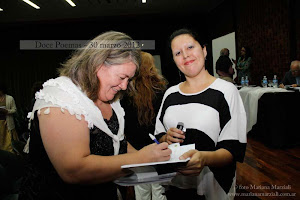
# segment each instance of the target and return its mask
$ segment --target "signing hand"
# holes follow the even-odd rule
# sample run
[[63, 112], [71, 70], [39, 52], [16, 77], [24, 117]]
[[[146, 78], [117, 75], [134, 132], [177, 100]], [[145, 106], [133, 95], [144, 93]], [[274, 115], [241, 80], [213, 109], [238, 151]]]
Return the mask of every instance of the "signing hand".
[[168, 148], [168, 144], [165, 142], [158, 144], [154, 143], [144, 147], [138, 152], [143, 162], [155, 162], [166, 161], [170, 159], [170, 154], [173, 152]]

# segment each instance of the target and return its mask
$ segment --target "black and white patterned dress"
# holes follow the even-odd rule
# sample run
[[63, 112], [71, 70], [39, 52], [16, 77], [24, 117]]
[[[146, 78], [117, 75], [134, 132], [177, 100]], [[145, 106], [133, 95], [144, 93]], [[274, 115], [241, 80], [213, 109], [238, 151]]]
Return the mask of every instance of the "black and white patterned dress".
[[195, 177], [178, 176], [171, 181], [173, 185], [183, 189], [196, 188], [199, 195], [205, 195], [207, 199], [231, 199], [229, 193], [235, 193], [235, 181], [236, 161], [242, 162], [244, 157], [246, 146], [246, 114], [239, 92], [233, 84], [221, 79], [216, 79], [209, 87], [200, 92], [192, 94], [186, 94], [180, 91], [179, 84], [168, 89], [165, 94], [157, 117], [155, 134], [159, 138], [172, 127], [176, 127], [178, 122], [183, 122], [186, 129], [186, 137], [183, 144], [191, 144], [195, 143], [196, 149], [200, 151], [214, 151], [221, 148], [228, 150], [233, 156], [234, 162], [228, 166], [220, 168], [204, 167], [199, 176]]

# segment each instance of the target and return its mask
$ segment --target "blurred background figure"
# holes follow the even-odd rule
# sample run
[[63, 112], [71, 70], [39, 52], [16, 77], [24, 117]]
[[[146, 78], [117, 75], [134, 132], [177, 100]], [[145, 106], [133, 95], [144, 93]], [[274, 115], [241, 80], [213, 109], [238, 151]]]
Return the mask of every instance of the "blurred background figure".
[[280, 85], [279, 86], [280, 88], [284, 88], [286, 84], [287, 85], [292, 85], [290, 86], [295, 87], [300, 86], [300, 61], [296, 60], [294, 61], [292, 61], [290, 66], [290, 70], [287, 72], [286, 73]]
[[250, 71], [252, 62], [251, 53], [251, 51], [249, 47], [244, 47], [244, 45], [241, 49], [240, 54], [240, 58], [239, 56], [237, 63], [236, 60], [234, 60], [232, 61], [236, 64], [238, 83], [242, 82], [241, 81], [241, 78], [244, 77], [248, 76], [248, 79], [251, 80], [251, 75]]
[[[167, 86], [167, 80], [161, 75], [159, 73], [155, 65], [153, 56], [149, 53], [145, 52], [141, 52], [141, 65], [137, 76], [132, 80], [133, 90], [128, 90], [121, 101], [121, 104], [125, 111], [125, 131], [124, 131], [127, 141], [135, 148], [138, 150], [154, 142], [149, 138], [149, 133], [154, 134], [154, 129], [156, 116], [158, 112], [162, 98]], [[163, 195], [164, 189], [160, 184], [146, 184], [134, 186], [135, 192], [136, 200], [163, 200], [167, 198]]]
[[219, 78], [223, 79], [230, 82], [235, 83], [233, 79], [233, 76], [235, 72], [232, 66], [233, 64], [229, 57], [227, 56], [220, 56], [216, 63], [216, 71], [219, 76]]
[[12, 143], [13, 140], [18, 140], [18, 136], [15, 127], [13, 115], [17, 110], [15, 102], [13, 97], [9, 95], [6, 94], [7, 92], [5, 85], [0, 83], [0, 149], [5, 151], [14, 152], [13, 150]]
[[225, 56], [229, 57], [230, 53], [229, 49], [225, 48], [223, 48], [220, 52], [220, 56]]

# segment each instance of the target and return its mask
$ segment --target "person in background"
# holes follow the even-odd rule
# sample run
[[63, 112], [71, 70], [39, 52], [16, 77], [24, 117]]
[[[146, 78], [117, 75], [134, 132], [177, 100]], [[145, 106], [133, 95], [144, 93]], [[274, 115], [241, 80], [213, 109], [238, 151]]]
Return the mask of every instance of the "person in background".
[[224, 80], [228, 81], [232, 83], [235, 83], [233, 79], [232, 78], [235, 72], [232, 66], [232, 62], [228, 56], [220, 56], [217, 61], [216, 64], [216, 71], [220, 78]]
[[225, 56], [229, 57], [230, 53], [229, 49], [225, 48], [223, 48], [222, 50], [221, 48], [220, 55], [221, 56]]
[[[31, 100], [30, 98], [30, 103], [27, 107], [26, 109], [26, 113], [31, 112], [33, 108], [35, 101], [35, 93], [39, 91], [43, 88], [43, 82], [39, 81], [35, 81], [37, 82], [34, 82], [31, 88], [31, 96], [30, 94]], [[29, 137], [30, 128], [29, 130], [27, 125], [27, 130], [23, 132], [22, 137], [22, 138], [26, 143]], [[26, 124], [28, 124], [29, 120], [30, 119], [26, 118]]]
[[[206, 47], [202, 47], [197, 37], [196, 33], [186, 29], [181, 29], [174, 32], [170, 37], [170, 44], [174, 61], [178, 68], [186, 76], [186, 81], [182, 82], [177, 85], [171, 87], [165, 92], [159, 112], [156, 119], [155, 134], [160, 142], [166, 142], [170, 144], [179, 142], [183, 145], [190, 144], [195, 144], [195, 150], [191, 150], [183, 154], [180, 159], [191, 158], [185, 167], [177, 172], [181, 173], [172, 179], [170, 189], [166, 191], [167, 199], [205, 199], [209, 200], [220, 199], [233, 199], [234, 197], [236, 182], [236, 161], [243, 162], [246, 148], [246, 115], [242, 100], [237, 89], [233, 84], [218, 78], [211, 76], [205, 68], [205, 59], [207, 55]], [[182, 122], [186, 130], [185, 132], [175, 128], [178, 122]]]
[[65, 199], [69, 200], [78, 199], [114, 199], [118, 199], [117, 186], [113, 181], [118, 178], [129, 174], [121, 169], [122, 165], [164, 161], [169, 160], [171, 152], [167, 143], [153, 144], [147, 146], [138, 151], [133, 148], [126, 140], [124, 133], [124, 111], [120, 104], [119, 100], [122, 90], [126, 90], [128, 85], [138, 69], [140, 64], [140, 50], [135, 48], [127, 48], [123, 45], [134, 42], [129, 36], [120, 32], [111, 31], [101, 34], [92, 40], [90, 44], [98, 44], [98, 47], [88, 45], [84, 48], [77, 50], [63, 65], [59, 70], [60, 74], [58, 78], [48, 80], [43, 85], [43, 89], [36, 93], [36, 101], [32, 111], [28, 116], [30, 120], [29, 158], [28, 165], [20, 190], [19, 199], [50, 199]]
[[[141, 64], [137, 76], [133, 78], [132, 82], [133, 86], [133, 89], [128, 91], [121, 101], [121, 104], [125, 111], [125, 135], [128, 141], [135, 149], [139, 150], [154, 142], [149, 136], [149, 133], [153, 134], [154, 132], [155, 118], [158, 112], [162, 98], [167, 86], [167, 80], [163, 76], [159, 74], [154, 62], [154, 57], [149, 53], [145, 52], [141, 52]], [[134, 186], [135, 192], [136, 200], [165, 200], [164, 189], [160, 184], [146, 184]]]
[[5, 93], [8, 93], [4, 84], [0, 84], [0, 149], [14, 153], [12, 144], [12, 140], [19, 140], [18, 135], [15, 129], [15, 126], [13, 114], [17, 112], [17, 110], [15, 102], [13, 97]]
[[251, 80], [251, 75], [250, 71], [252, 62], [251, 53], [251, 51], [249, 47], [242, 47], [240, 53], [240, 58], [239, 56], [237, 63], [236, 60], [233, 60], [233, 61], [236, 65], [236, 67], [238, 74], [237, 73], [238, 83], [242, 82], [241, 81], [241, 78], [244, 77], [248, 76], [248, 79]]
[[286, 84], [287, 85], [291, 85], [293, 87], [299, 87], [300, 85], [300, 61], [296, 60], [294, 61], [292, 61], [290, 66], [290, 70], [287, 72], [286, 73], [280, 85], [279, 86], [280, 88], [284, 88]]

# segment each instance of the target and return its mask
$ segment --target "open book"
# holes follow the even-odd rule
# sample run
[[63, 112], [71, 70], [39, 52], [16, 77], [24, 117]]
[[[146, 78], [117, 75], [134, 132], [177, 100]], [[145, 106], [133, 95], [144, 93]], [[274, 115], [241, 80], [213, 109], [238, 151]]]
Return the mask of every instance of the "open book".
[[173, 144], [169, 145], [169, 147], [172, 151], [171, 158], [167, 161], [157, 162], [145, 163], [126, 165], [121, 166], [121, 168], [131, 170], [133, 173], [128, 176], [122, 177], [116, 180], [115, 183], [124, 186], [130, 186], [139, 184], [158, 183], [168, 182], [172, 180], [172, 179], [176, 174], [176, 170], [181, 167], [186, 165], [190, 158], [184, 160], [180, 160], [179, 157], [186, 152], [192, 149], [195, 149], [195, 144], [185, 145], [181, 146], [178, 142]]

